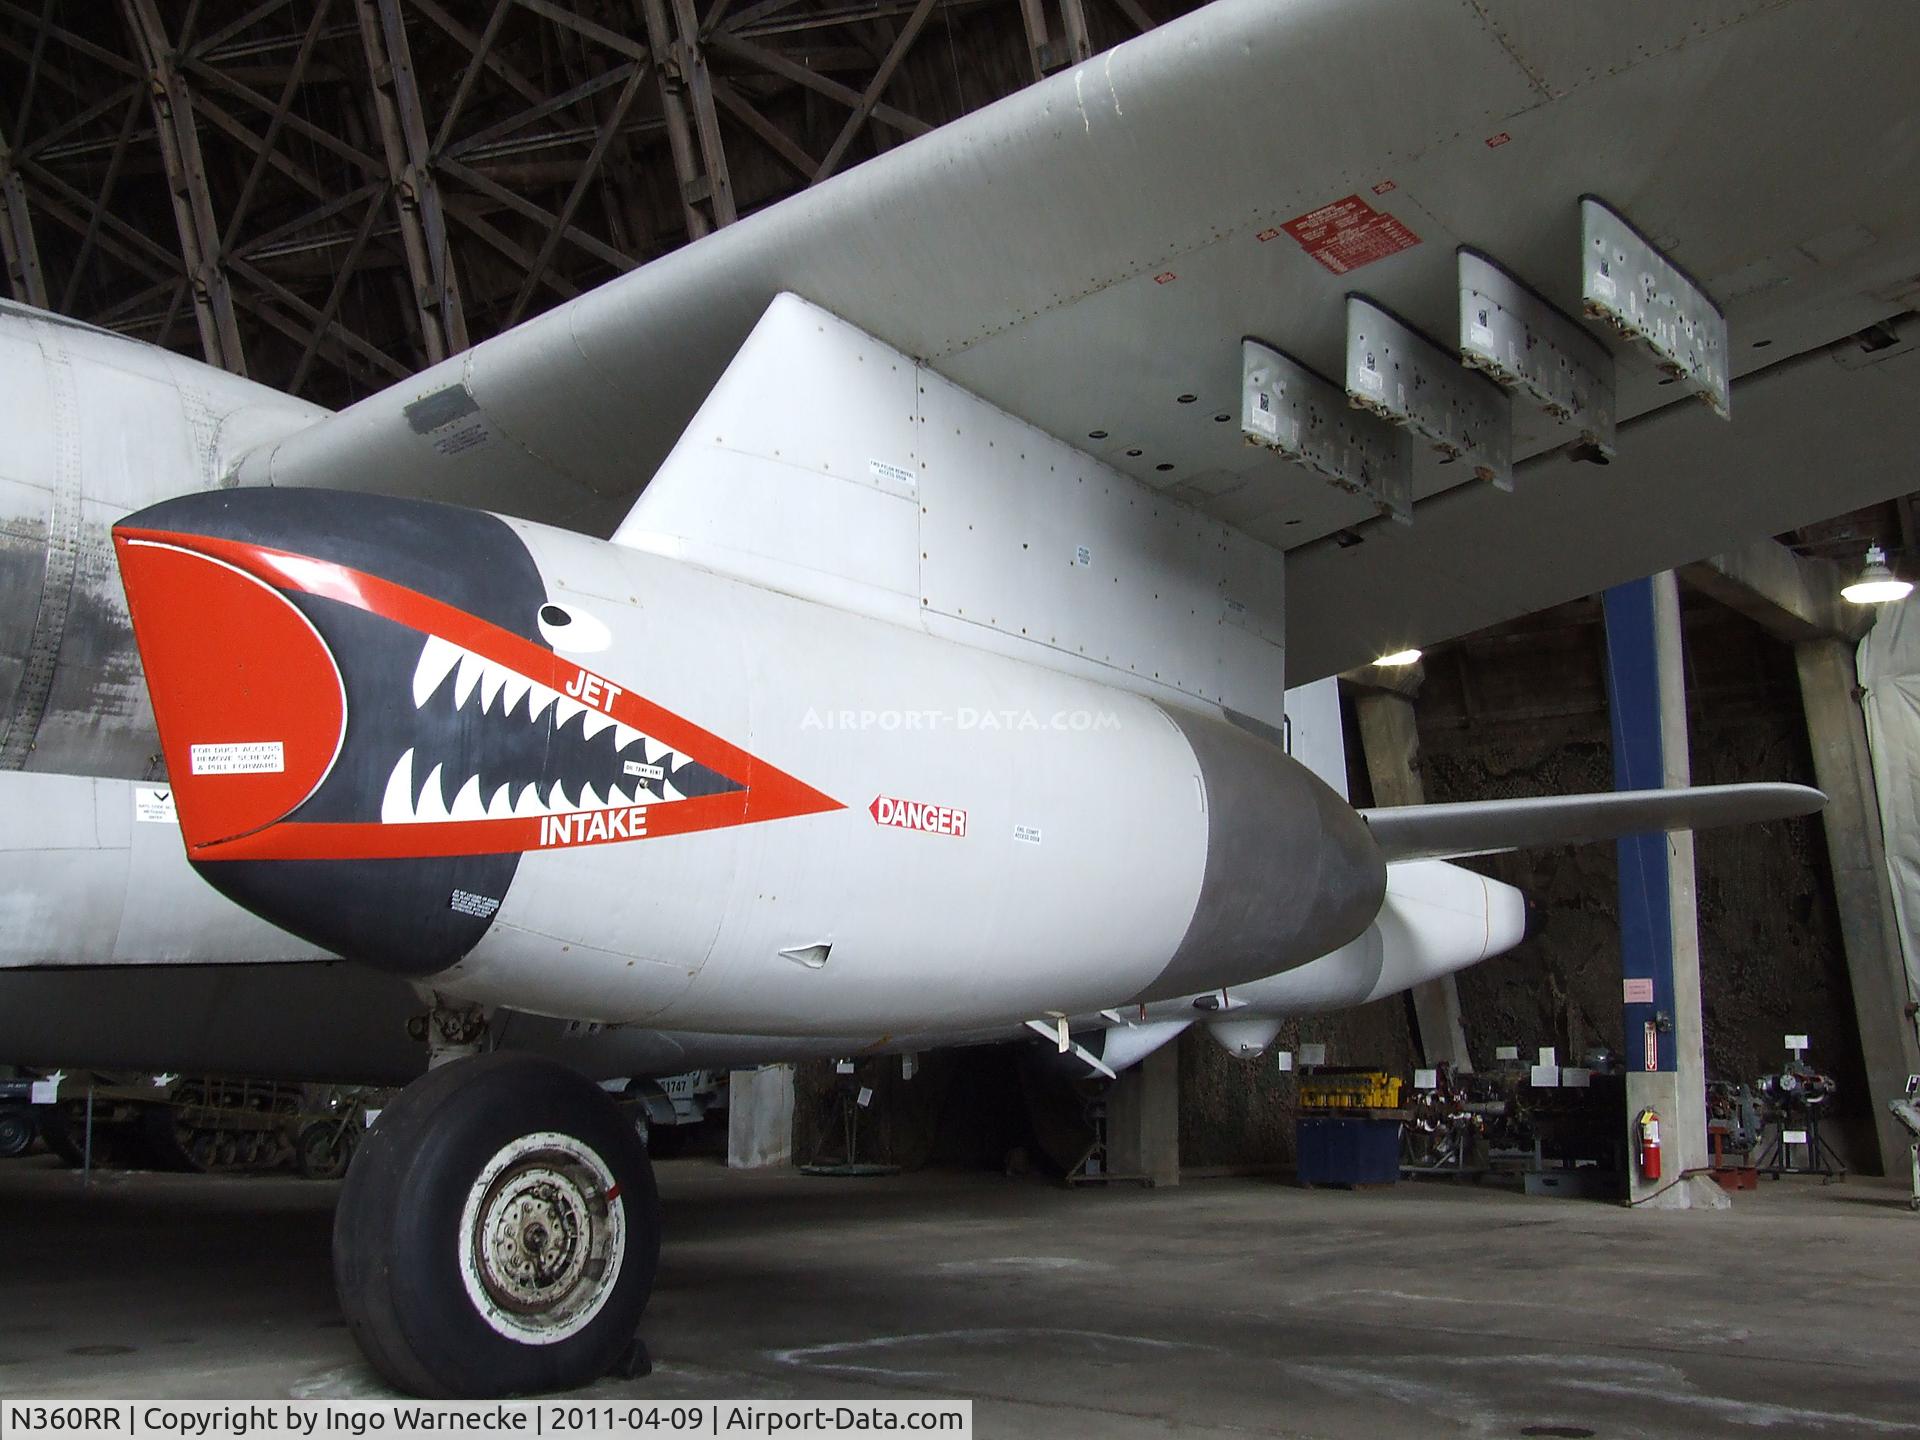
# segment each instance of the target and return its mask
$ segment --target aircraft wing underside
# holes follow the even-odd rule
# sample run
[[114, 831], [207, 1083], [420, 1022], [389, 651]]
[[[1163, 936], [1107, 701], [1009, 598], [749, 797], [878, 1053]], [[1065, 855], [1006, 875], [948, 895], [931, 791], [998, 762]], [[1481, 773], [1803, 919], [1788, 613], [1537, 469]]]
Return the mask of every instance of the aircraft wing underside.
[[[1845, 338], [1914, 309], [1920, 291], [1920, 132], [1909, 115], [1920, 11], [1892, 0], [1716, 0], [1567, 7], [1512, 0], [1445, 6], [1413, 0], [1223, 0], [718, 232], [246, 458], [240, 478], [427, 495], [609, 535], [777, 293], [789, 290], [1134, 479], [1287, 553], [1289, 680], [1296, 683], [1888, 496], [1908, 486], [1920, 368], [1906, 343], [1869, 354]], [[1574, 429], [1514, 397], [1512, 494], [1415, 444], [1411, 526], [1242, 436], [1242, 337], [1258, 337], [1339, 385], [1348, 359], [1347, 294], [1361, 293], [1454, 350], [1460, 331], [1458, 247], [1483, 253], [1566, 315], [1582, 313], [1582, 196], [1617, 209], [1726, 312], [1732, 423], [1698, 405], [1638, 347], [1607, 334], [1617, 372], [1618, 460], [1606, 469], [1562, 458]]]

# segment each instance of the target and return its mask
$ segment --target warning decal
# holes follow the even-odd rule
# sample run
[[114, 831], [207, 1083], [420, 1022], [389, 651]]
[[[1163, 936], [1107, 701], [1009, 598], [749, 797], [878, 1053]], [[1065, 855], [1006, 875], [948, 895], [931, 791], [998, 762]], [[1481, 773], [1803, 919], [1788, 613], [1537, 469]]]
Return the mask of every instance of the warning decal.
[[284, 742], [270, 741], [195, 744], [190, 747], [191, 772], [196, 775], [283, 773], [285, 769]]
[[1282, 227], [1309, 255], [1334, 274], [1342, 275], [1421, 243], [1420, 238], [1396, 218], [1376, 209], [1358, 195], [1351, 195], [1291, 220]]
[[967, 812], [963, 809], [928, 804], [878, 795], [870, 806], [870, 812], [877, 824], [884, 826], [958, 837], [966, 836]]

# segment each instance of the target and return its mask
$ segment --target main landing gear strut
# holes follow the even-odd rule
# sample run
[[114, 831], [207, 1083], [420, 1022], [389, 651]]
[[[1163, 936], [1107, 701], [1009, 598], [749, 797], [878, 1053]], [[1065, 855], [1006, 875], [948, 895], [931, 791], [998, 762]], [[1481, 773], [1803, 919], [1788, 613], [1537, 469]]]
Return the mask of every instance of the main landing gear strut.
[[556, 1062], [524, 1054], [498, 1052], [450, 1061], [417, 1080], [383, 1111], [353, 1160], [336, 1212], [333, 1247], [337, 1291], [351, 1331], [375, 1370], [402, 1390], [428, 1397], [486, 1398], [582, 1386], [624, 1365], [636, 1344], [636, 1329], [654, 1282], [660, 1239], [659, 1205], [650, 1160], [634, 1128], [599, 1087]]

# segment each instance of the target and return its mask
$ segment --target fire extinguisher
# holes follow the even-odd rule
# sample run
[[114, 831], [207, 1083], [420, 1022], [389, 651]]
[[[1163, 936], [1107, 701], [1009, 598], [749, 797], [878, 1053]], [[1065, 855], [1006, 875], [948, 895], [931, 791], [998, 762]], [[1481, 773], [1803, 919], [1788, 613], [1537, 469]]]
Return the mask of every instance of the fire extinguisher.
[[1646, 1181], [1658, 1181], [1661, 1177], [1661, 1148], [1658, 1113], [1650, 1107], [1643, 1110], [1638, 1117], [1639, 1145], [1638, 1163], [1643, 1177]]

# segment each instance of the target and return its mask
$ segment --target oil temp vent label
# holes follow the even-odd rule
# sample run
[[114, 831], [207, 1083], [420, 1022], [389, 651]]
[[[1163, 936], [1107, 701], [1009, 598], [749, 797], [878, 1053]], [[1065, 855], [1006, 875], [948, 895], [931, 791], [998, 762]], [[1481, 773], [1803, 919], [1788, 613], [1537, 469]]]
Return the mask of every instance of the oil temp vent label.
[[498, 910], [500, 903], [498, 899], [454, 888], [450, 898], [450, 909], [456, 913], [476, 918], [488, 919]]
[[967, 832], [967, 813], [965, 809], [942, 806], [878, 795], [870, 805], [870, 813], [877, 824], [882, 826], [964, 838]]
[[284, 750], [283, 741], [267, 741], [197, 744], [190, 746], [190, 765], [193, 775], [217, 775], [279, 773], [284, 771]]
[[452, 456], [490, 443], [493, 437], [486, 420], [470, 392], [460, 383], [429, 394], [407, 405], [403, 412], [413, 432], [429, 438], [435, 450], [444, 456]]

